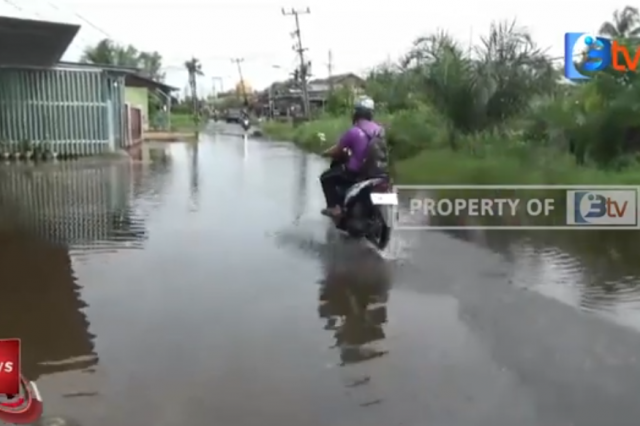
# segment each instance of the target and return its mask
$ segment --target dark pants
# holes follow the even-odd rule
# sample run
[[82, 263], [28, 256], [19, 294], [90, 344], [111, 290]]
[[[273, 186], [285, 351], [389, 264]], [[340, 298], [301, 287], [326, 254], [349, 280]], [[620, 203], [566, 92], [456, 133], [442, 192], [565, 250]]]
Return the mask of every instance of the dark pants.
[[323, 172], [320, 177], [321, 184], [325, 197], [328, 209], [341, 205], [343, 199], [342, 192], [357, 182], [357, 177], [354, 173], [349, 171], [342, 167], [336, 167]]

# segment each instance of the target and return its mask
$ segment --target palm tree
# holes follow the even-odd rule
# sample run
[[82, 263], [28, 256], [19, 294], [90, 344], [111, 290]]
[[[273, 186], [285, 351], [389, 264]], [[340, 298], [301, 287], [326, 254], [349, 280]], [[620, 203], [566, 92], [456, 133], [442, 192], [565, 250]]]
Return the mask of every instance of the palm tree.
[[193, 105], [193, 111], [194, 124], [198, 125], [199, 119], [199, 112], [197, 92], [197, 76], [201, 76], [204, 75], [200, 61], [197, 58], [193, 57], [190, 60], [186, 61], [184, 65], [188, 72], [189, 78], [189, 83], [191, 90], [191, 94]]
[[613, 15], [613, 22], [608, 21], [603, 23], [599, 30], [600, 34], [609, 36], [613, 38], [630, 38], [640, 36], [640, 16], [638, 8], [627, 6], [620, 10], [616, 10]]

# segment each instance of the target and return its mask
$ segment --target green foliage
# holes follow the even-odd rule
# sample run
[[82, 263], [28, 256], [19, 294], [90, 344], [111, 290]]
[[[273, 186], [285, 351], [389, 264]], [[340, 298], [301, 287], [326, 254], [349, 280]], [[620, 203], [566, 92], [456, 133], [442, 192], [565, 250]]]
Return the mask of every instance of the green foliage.
[[81, 58], [81, 62], [90, 63], [100, 65], [109, 65], [136, 68], [140, 69], [140, 72], [148, 77], [157, 81], [163, 81], [165, 76], [162, 70], [162, 56], [157, 52], [151, 52], [139, 51], [134, 45], [121, 45], [109, 39], [104, 39], [93, 46], [87, 46], [84, 50]]
[[[140, 70], [139, 72], [147, 77], [156, 81], [164, 81], [165, 75], [162, 71], [163, 67], [162, 62], [162, 56], [156, 51], [150, 52], [140, 51], [133, 45], [121, 45], [109, 39], [104, 39], [93, 46], [88, 46], [85, 48], [81, 58], [81, 62], [103, 65], [118, 66], [136, 68]], [[150, 121], [155, 121], [157, 113], [165, 103], [165, 99], [150, 91], [148, 96]]]
[[[512, 22], [492, 24], [487, 35], [477, 45], [464, 47], [445, 32], [439, 32], [417, 39], [407, 54], [397, 63], [385, 63], [368, 74], [366, 92], [377, 101], [379, 112], [376, 119], [386, 126], [393, 160], [400, 161], [399, 176], [406, 182], [479, 183], [613, 183], [616, 179], [631, 183], [640, 183], [640, 172], [636, 172], [640, 149], [640, 79], [635, 72], [620, 72], [610, 69], [593, 74], [591, 79], [577, 84], [563, 82], [561, 72], [535, 43], [528, 32]], [[637, 48], [640, 23], [637, 9], [628, 7], [614, 15], [613, 23], [604, 23], [601, 32], [614, 36], [632, 52]], [[331, 143], [349, 124], [340, 119], [324, 118], [318, 121], [305, 124], [295, 130], [294, 139], [306, 146], [317, 147], [312, 142], [317, 132], [324, 132]], [[346, 98], [336, 91], [329, 100], [326, 111], [337, 117], [346, 117]], [[344, 126], [336, 130], [336, 123]]]
[[347, 116], [353, 104], [352, 94], [348, 87], [341, 87], [331, 92], [328, 97], [326, 103], [325, 107], [325, 111], [330, 114], [336, 116], [340, 116], [342, 115]]

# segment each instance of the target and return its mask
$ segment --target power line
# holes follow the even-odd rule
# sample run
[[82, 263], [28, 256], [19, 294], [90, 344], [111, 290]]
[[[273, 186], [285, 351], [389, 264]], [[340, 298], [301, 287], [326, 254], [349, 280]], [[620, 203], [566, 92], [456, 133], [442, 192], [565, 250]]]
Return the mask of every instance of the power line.
[[305, 60], [304, 53], [307, 49], [303, 47], [302, 43], [299, 19], [299, 15], [304, 14], [310, 14], [310, 10], [308, 7], [304, 10], [297, 10], [292, 8], [288, 13], [284, 8], [281, 9], [284, 16], [292, 16], [294, 17], [296, 29], [292, 35], [297, 38], [297, 44], [293, 49], [298, 53], [300, 64], [299, 75], [302, 87], [303, 101], [303, 110], [305, 118], [308, 118], [310, 114], [310, 108], [308, 90], [307, 81], [308, 73], [309, 75], [308, 65]]
[[[85, 23], [104, 35], [105, 36], [110, 39], [114, 39], [110, 34], [86, 18], [82, 15], [73, 10], [68, 9], [74, 14], [74, 15]], [[50, 1], [46, 1], [49, 5], [57, 10], [62, 11], [59, 6]]]

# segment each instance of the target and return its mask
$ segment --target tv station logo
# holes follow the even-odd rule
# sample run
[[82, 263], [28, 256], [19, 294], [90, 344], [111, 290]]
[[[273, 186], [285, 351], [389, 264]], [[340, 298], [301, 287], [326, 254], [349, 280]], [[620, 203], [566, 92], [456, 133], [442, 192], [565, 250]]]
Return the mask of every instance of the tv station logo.
[[43, 405], [41, 396], [35, 382], [27, 381], [20, 373], [21, 345], [20, 339], [0, 339], [0, 421], [5, 423], [14, 424], [28, 424], [36, 422], [42, 415], [43, 409]]
[[567, 198], [567, 223], [570, 225], [581, 226], [607, 226], [638, 227], [638, 193], [637, 189], [618, 190], [576, 190], [568, 191]]
[[393, 228], [400, 230], [455, 230], [466, 229], [489, 230], [640, 230], [639, 211], [640, 186], [594, 186], [552, 185], [394, 185], [399, 201], [393, 212]]

